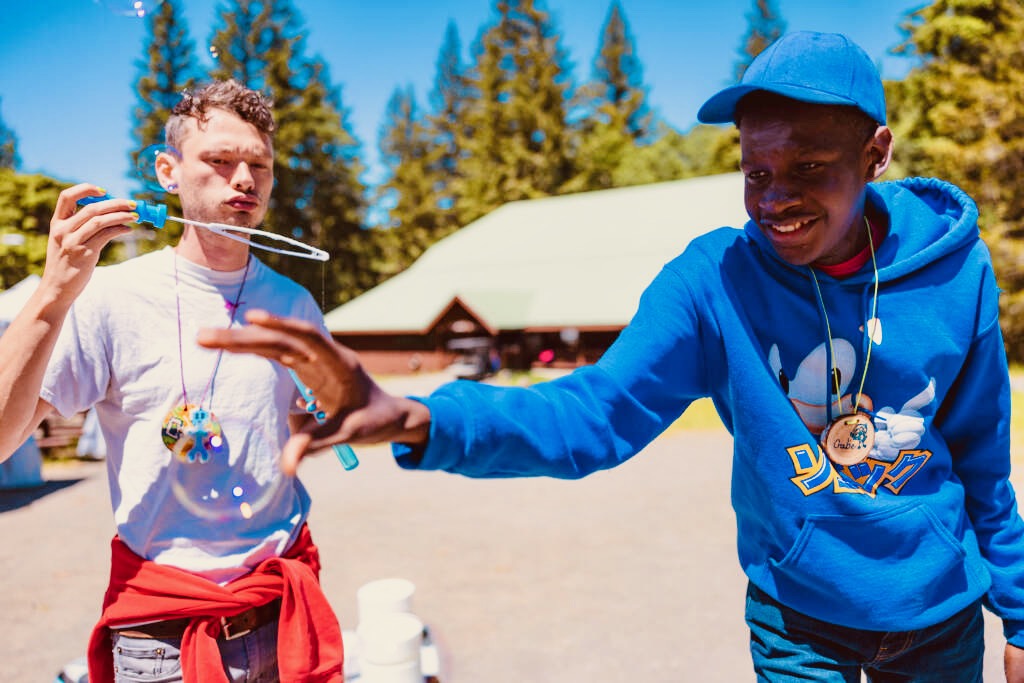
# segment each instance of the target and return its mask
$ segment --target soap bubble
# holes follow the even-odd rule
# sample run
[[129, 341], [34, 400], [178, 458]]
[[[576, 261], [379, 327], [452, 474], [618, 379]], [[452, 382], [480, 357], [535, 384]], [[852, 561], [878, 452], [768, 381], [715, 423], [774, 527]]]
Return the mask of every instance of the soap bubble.
[[154, 11], [156, 7], [160, 5], [163, 0], [95, 0], [117, 15], [144, 18]]
[[198, 518], [211, 521], [252, 520], [279, 496], [284, 494], [291, 480], [279, 471], [279, 451], [265, 433], [249, 421], [230, 419], [221, 422], [200, 438], [204, 444], [200, 447], [193, 438], [181, 438], [174, 446], [168, 473], [172, 491], [179, 504], [188, 512]]
[[167, 188], [163, 187], [158, 178], [156, 170], [156, 161], [161, 154], [169, 154], [180, 160], [181, 156], [180, 152], [172, 146], [165, 144], [153, 144], [138, 152], [136, 159], [136, 171], [138, 178], [142, 181], [146, 188], [155, 192], [167, 192]]

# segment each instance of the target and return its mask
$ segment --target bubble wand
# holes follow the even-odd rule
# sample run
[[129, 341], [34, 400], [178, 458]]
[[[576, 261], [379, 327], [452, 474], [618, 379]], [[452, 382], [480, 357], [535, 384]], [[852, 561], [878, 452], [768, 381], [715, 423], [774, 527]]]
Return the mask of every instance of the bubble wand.
[[[257, 229], [217, 223], [207, 223], [168, 216], [166, 205], [136, 200], [135, 212], [139, 217], [137, 223], [149, 223], [156, 229], [161, 229], [167, 220], [203, 228], [236, 241], [247, 243], [252, 247], [280, 254], [320, 261], [326, 261], [330, 258], [327, 252], [280, 235]], [[313, 392], [303, 383], [295, 372], [289, 368], [288, 372], [306, 403], [305, 408], [319, 424], [326, 424], [326, 413], [317, 408]], [[360, 463], [352, 448], [346, 444], [337, 444], [332, 447], [335, 454], [346, 470], [352, 470]], [[287, 244], [302, 250], [298, 251], [282, 249], [250, 241], [246, 238], [232, 233], [242, 233], [253, 236], [257, 236]], [[80, 206], [107, 200], [113, 198], [108, 194], [98, 197], [86, 197], [77, 201]]]
[[[281, 235], [258, 229], [212, 222], [201, 222], [167, 215], [167, 205], [135, 200], [136, 206], [135, 211], [139, 217], [136, 223], [149, 223], [156, 229], [161, 229], [168, 220], [205, 229], [233, 240], [245, 243], [251, 247], [274, 253], [324, 262], [329, 259], [329, 254], [325, 251]], [[288, 245], [296, 249], [285, 249], [252, 241], [249, 237], [257, 237]], [[98, 197], [88, 197], [78, 200], [78, 205], [85, 205], [107, 200], [112, 198], [109, 194]], [[246, 237], [235, 233], [240, 233], [250, 236]]]
[[[304, 384], [293, 369], [288, 367], [288, 371], [306, 402], [305, 407], [306, 412], [312, 415], [318, 424], [326, 424], [326, 413], [317, 407], [313, 391]], [[343, 466], [345, 470], [351, 470], [358, 466], [359, 462], [352, 448], [347, 444], [337, 444], [332, 446], [333, 451]]]

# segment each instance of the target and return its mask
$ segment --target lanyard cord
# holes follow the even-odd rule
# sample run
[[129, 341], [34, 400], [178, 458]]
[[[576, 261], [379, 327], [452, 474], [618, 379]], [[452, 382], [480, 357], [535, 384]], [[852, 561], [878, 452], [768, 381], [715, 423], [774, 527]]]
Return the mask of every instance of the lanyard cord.
[[[174, 258], [175, 291], [179, 358], [179, 369], [183, 400], [185, 405], [189, 404], [184, 373], [184, 361], [182, 337], [181, 312], [181, 305], [179, 291], [179, 278], [177, 256], [175, 251]], [[242, 280], [237, 294], [233, 303], [224, 302], [231, 310], [228, 328], [234, 323], [246, 282], [251, 259], [251, 254], [247, 258]], [[198, 408], [202, 408], [202, 404], [211, 388], [219, 368], [223, 353], [223, 349], [219, 349], [213, 371], [199, 400]], [[210, 408], [212, 411], [212, 392], [210, 398]]]
[[[858, 412], [870, 360], [873, 334], [871, 329], [875, 324], [877, 310], [879, 279], [872, 233], [870, 223], [865, 215], [864, 220], [867, 227], [868, 238], [873, 268], [874, 286], [871, 316], [865, 326], [865, 333], [868, 338], [864, 367], [853, 410], [854, 414]], [[829, 364], [828, 373], [834, 386], [833, 392], [839, 402], [840, 411], [842, 409], [842, 398], [840, 394], [839, 378], [835, 368], [836, 361], [831, 330], [828, 317], [819, 282], [813, 268], [809, 268], [815, 287], [818, 300], [824, 317], [829, 347]], [[831, 396], [826, 396], [826, 410], [828, 423], [832, 423], [832, 403]]]

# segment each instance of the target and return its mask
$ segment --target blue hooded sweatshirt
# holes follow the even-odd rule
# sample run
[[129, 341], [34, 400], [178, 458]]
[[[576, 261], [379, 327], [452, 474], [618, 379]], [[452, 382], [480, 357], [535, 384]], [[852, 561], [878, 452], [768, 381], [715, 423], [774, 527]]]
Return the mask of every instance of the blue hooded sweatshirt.
[[[462, 381], [443, 386], [423, 401], [433, 416], [426, 448], [393, 447], [399, 464], [405, 468], [437, 469], [477, 477], [550, 476], [574, 479], [625, 462], [670, 425], [696, 399], [709, 396], [733, 438], [732, 503], [737, 516], [739, 561], [750, 581], [785, 605], [818, 619], [848, 627], [880, 631], [914, 630], [941, 622], [983, 597], [988, 607], [1002, 617], [1009, 642], [1024, 647], [1024, 528], [1010, 483], [1010, 391], [1007, 365], [998, 319], [998, 292], [988, 251], [979, 236], [975, 203], [958, 188], [938, 180], [920, 178], [868, 185], [867, 199], [887, 221], [888, 233], [876, 252], [878, 295], [872, 261], [852, 276], [838, 280], [817, 271], [820, 300], [809, 268], [793, 266], [780, 259], [756, 225], [715, 230], [691, 242], [685, 252], [667, 264], [643, 294], [635, 317], [597, 363], [532, 388], [507, 388]], [[865, 461], [849, 466], [834, 465], [818, 444], [823, 428], [853, 403], [870, 415], [877, 433], [874, 446]], [[828, 379], [834, 366], [840, 397]]]

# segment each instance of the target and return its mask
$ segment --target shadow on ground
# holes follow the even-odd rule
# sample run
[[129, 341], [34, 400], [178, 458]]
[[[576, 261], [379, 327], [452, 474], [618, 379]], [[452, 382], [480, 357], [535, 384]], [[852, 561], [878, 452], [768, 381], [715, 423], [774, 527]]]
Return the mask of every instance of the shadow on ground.
[[28, 505], [46, 496], [83, 481], [82, 478], [61, 480], [47, 481], [41, 485], [27, 488], [0, 490], [0, 513], [8, 512]]

